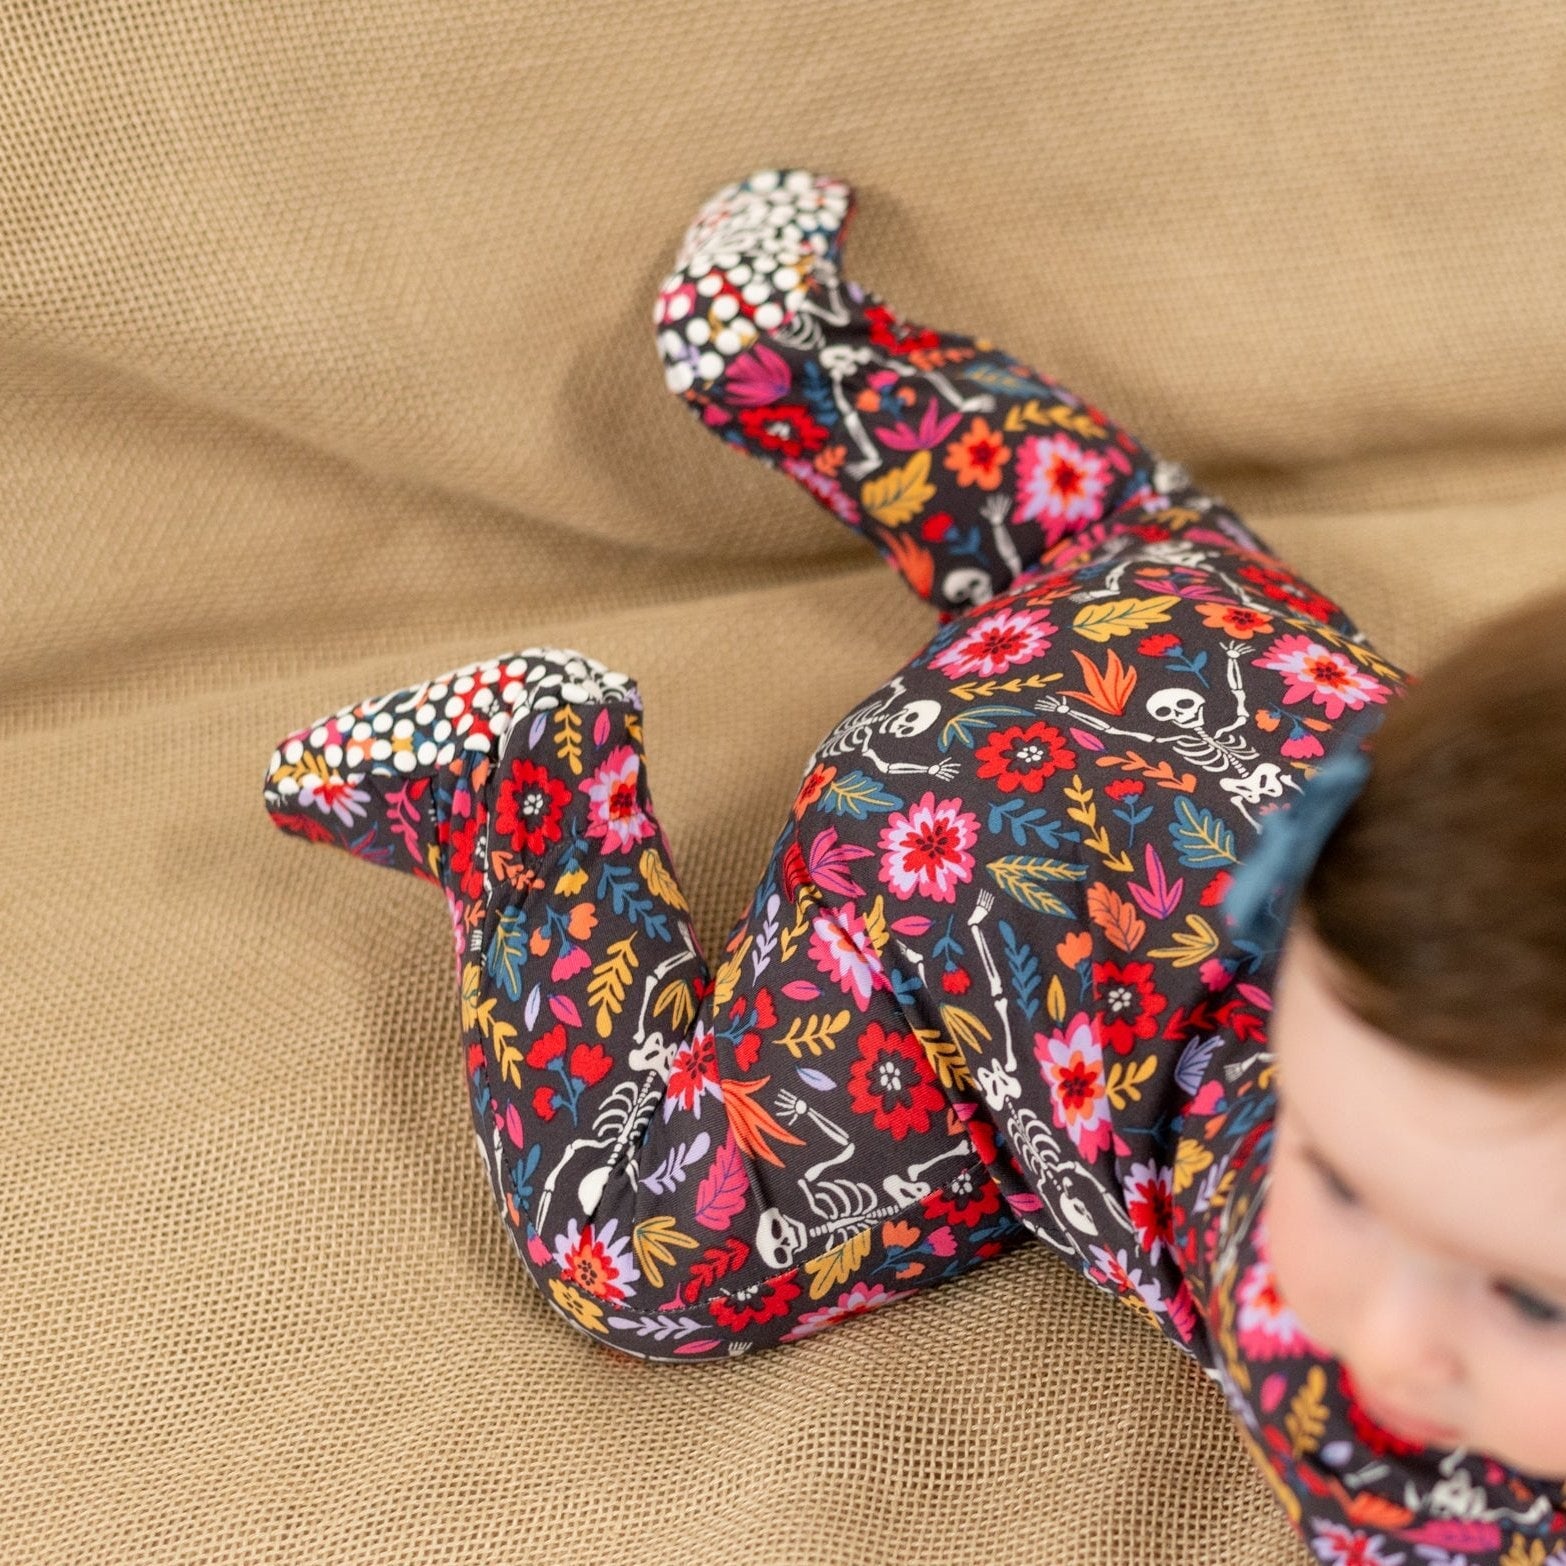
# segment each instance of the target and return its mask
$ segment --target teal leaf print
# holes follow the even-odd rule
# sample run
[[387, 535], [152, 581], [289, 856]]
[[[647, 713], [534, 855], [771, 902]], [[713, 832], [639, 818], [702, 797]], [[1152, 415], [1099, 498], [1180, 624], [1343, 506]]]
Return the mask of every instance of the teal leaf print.
[[1024, 809], [1024, 800], [1011, 798], [991, 805], [986, 824], [986, 831], [998, 834], [1005, 826], [1019, 847], [1028, 847], [1028, 833], [1036, 835], [1043, 845], [1052, 848], [1057, 847], [1063, 823], [1057, 819], [1050, 819], [1048, 811], [1042, 808]]
[[1007, 704], [990, 704], [964, 710], [950, 719], [942, 729], [939, 740], [939, 748], [942, 753], [947, 752], [954, 736], [970, 750], [974, 747], [976, 736], [990, 731], [1004, 721], [1018, 719], [1031, 722], [1035, 715], [1027, 709]]
[[1237, 863], [1234, 832], [1211, 811], [1204, 808], [1197, 812], [1187, 797], [1179, 796], [1175, 803], [1177, 820], [1169, 823], [1169, 830], [1174, 840], [1180, 863], [1188, 868], [1201, 868]]
[[523, 908], [518, 906], [504, 911], [496, 925], [485, 959], [486, 971], [496, 979], [510, 1000], [514, 1002], [520, 998], [526, 943], [526, 922]]
[[870, 812], [888, 812], [905, 807], [905, 800], [888, 792], [874, 780], [858, 770], [848, 775], [833, 779], [817, 801], [821, 808], [840, 814], [850, 815], [859, 820], [866, 819]]
[[1041, 971], [1037, 956], [1032, 949], [1020, 940], [1009, 922], [1001, 919], [998, 923], [1006, 955], [1012, 996], [1021, 1014], [1031, 1020], [1038, 1011], [1038, 991], [1041, 980]]

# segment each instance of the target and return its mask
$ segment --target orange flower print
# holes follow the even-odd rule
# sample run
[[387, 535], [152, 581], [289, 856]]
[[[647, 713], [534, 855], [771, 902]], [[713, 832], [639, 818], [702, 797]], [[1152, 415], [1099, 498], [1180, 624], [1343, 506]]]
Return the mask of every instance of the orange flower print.
[[1196, 606], [1207, 628], [1221, 631], [1237, 639], [1247, 640], [1256, 635], [1272, 634], [1274, 627], [1273, 620], [1266, 614], [1240, 605], [1211, 602], [1198, 602]]
[[1000, 485], [1004, 464], [1010, 460], [1011, 453], [998, 432], [992, 430], [983, 417], [975, 417], [966, 434], [948, 445], [943, 466], [956, 473], [959, 486], [976, 485], [984, 491], [993, 491]]

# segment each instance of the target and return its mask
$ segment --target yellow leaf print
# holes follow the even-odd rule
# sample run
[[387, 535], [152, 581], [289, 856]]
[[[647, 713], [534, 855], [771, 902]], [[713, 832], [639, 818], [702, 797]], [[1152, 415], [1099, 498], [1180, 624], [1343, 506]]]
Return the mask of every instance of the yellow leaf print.
[[640, 1268], [654, 1288], [662, 1288], [663, 1280], [660, 1264], [672, 1263], [674, 1256], [670, 1247], [676, 1246], [687, 1249], [697, 1249], [699, 1244], [698, 1240], [680, 1231], [672, 1215], [662, 1214], [650, 1218], [637, 1225], [633, 1231], [633, 1250]]
[[1077, 613], [1072, 626], [1083, 637], [1102, 643], [1112, 636], [1127, 635], [1170, 620], [1169, 608], [1181, 601], [1178, 596], [1160, 595], [1147, 599], [1130, 598], [1086, 605]]
[[1189, 1138], [1183, 1138], [1178, 1142], [1172, 1180], [1173, 1189], [1176, 1194], [1187, 1189], [1199, 1173], [1213, 1163], [1213, 1157], [1210, 1151], [1199, 1143]]
[[682, 1035], [695, 1017], [697, 1008], [692, 987], [687, 980], [672, 980], [661, 989], [654, 1004], [653, 1013], [655, 1018], [661, 1016], [665, 1010], [669, 1011], [669, 1027], [677, 1035]]
[[805, 1261], [805, 1269], [811, 1276], [810, 1299], [819, 1300], [835, 1286], [845, 1283], [862, 1265], [871, 1248], [872, 1230], [868, 1227], [851, 1236], [847, 1241], [822, 1255]]
[[657, 850], [650, 847], [644, 850], [639, 861], [639, 869], [650, 891], [670, 905], [683, 911], [689, 911], [689, 907], [678, 885]]
[[1051, 1018], [1058, 1024], [1064, 1022], [1066, 1010], [1065, 994], [1058, 975], [1052, 976], [1047, 993], [1047, 1010]]
[[1327, 1414], [1323, 1399], [1325, 1390], [1325, 1373], [1320, 1365], [1312, 1366], [1305, 1380], [1291, 1401], [1285, 1421], [1285, 1428], [1291, 1439], [1293, 1453], [1297, 1459], [1316, 1449], [1325, 1426]]
[[1155, 958], [1169, 959], [1174, 967], [1186, 967], [1203, 962], [1220, 948], [1219, 936], [1206, 921], [1194, 913], [1187, 913], [1188, 931], [1176, 931], [1171, 934], [1175, 946], [1148, 951], [1145, 955]]
[[747, 935], [736, 949], [720, 966], [714, 977], [714, 985], [711, 1004], [714, 1014], [723, 1007], [732, 997], [738, 985], [744, 959], [753, 941], [753, 937]]
[[971, 1088], [974, 1080], [968, 1068], [960, 1045], [942, 1036], [938, 1030], [916, 1027], [915, 1033], [943, 1088], [960, 1091]]
[[874, 903], [864, 916], [866, 935], [874, 951], [879, 955], [884, 952], [889, 936], [885, 917], [884, 896], [878, 894]]
[[907, 464], [865, 484], [861, 490], [860, 501], [864, 510], [887, 526], [899, 526], [915, 517], [934, 496], [936, 490], [928, 481], [931, 454], [927, 449], [916, 452]]

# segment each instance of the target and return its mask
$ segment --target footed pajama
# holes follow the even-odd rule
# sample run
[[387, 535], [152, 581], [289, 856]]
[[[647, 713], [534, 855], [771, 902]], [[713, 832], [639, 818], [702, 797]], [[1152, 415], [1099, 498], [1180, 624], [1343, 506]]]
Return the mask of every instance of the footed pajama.
[[282, 740], [267, 771], [265, 803], [280, 828], [433, 882], [449, 906], [472, 1121], [495, 1200], [522, 1264], [571, 1328], [622, 1353], [670, 1362], [712, 1360], [794, 1341], [949, 1280], [1016, 1244], [1036, 1239], [1192, 1355], [1223, 1390], [1247, 1449], [1322, 1562], [1566, 1563], [1560, 1488], [1473, 1454], [1415, 1447], [1366, 1416], [1347, 1370], [1304, 1335], [1269, 1271], [1264, 1200], [1275, 1102], [1266, 1033], [1278, 952], [1232, 937], [1219, 905], [1268, 812], [1283, 807], [1356, 714], [1407, 689], [1343, 610], [1297, 575], [1229, 509], [1094, 406], [986, 341], [914, 326], [840, 273], [850, 187], [804, 171], [768, 170], [724, 188], [697, 215], [656, 303], [655, 335], [667, 385], [717, 437], [779, 468], [875, 547], [940, 617], [931, 640], [830, 730], [810, 757], [755, 891], [718, 954], [703, 954], [652, 794], [641, 697], [634, 680], [573, 649], [525, 647], [341, 709]]

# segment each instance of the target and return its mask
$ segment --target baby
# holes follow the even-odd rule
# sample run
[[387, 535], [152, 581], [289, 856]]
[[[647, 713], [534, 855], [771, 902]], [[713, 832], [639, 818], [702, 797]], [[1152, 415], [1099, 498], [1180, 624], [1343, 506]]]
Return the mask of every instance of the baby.
[[343, 709], [285, 738], [272, 758], [264, 798], [279, 827], [434, 882], [450, 907], [470, 1103], [492, 1190], [518, 1254], [554, 1310], [596, 1342], [650, 1361], [712, 1360], [796, 1340], [949, 1279], [1033, 1237], [1136, 1310], [1215, 1379], [1281, 1505], [1323, 1563], [1566, 1566], [1566, 1111], [1566, 863], [1562, 851], [1566, 598], [1555, 596], [1486, 628], [1417, 682], [1377, 655], [1347, 614], [1296, 574], [1228, 508], [1094, 406], [987, 342], [915, 326], [838, 271], [851, 188], [807, 171], [767, 170], [719, 191], [697, 214], [654, 311], [667, 384], [718, 437], [784, 471], [879, 550], [940, 619], [931, 641], [832, 729], [811, 756], [759, 883], [713, 969], [700, 949], [651, 791], [635, 680], [569, 648], [527, 647]]

